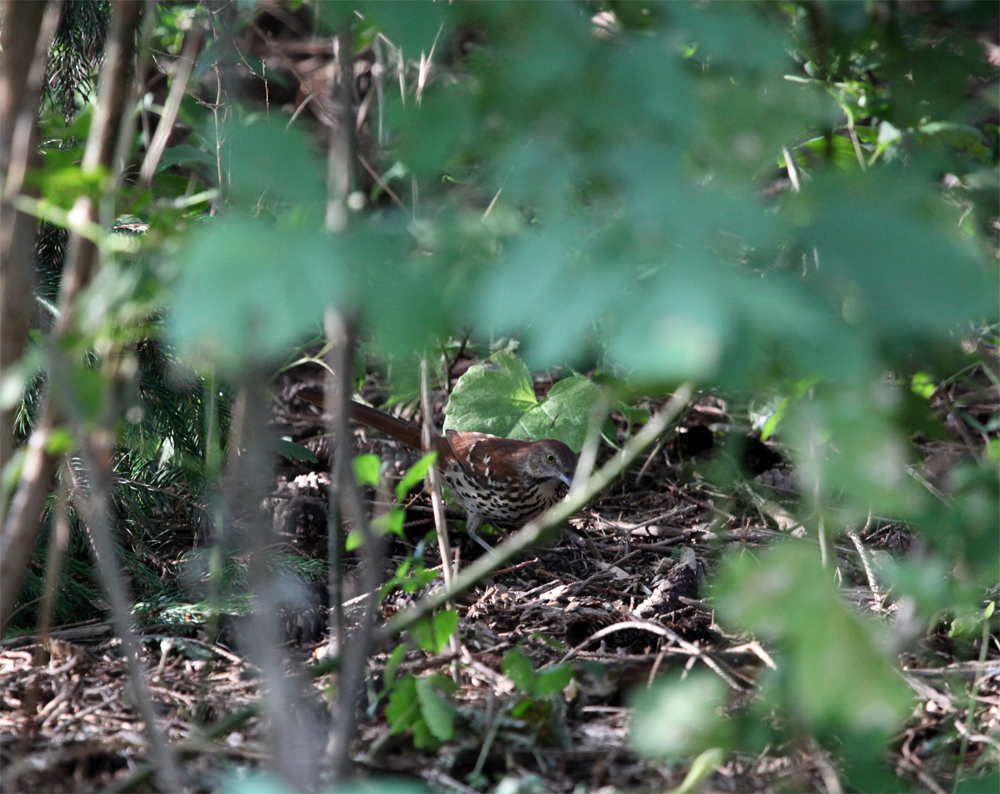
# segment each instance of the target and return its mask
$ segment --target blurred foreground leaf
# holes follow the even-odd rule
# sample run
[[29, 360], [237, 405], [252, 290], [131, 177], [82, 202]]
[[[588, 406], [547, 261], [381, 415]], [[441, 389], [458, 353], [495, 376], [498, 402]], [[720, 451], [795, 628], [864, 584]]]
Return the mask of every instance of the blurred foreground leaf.
[[811, 729], [888, 736], [905, 716], [913, 699], [910, 691], [897, 674], [893, 663], [878, 637], [877, 626], [846, 605], [838, 593], [832, 569], [821, 567], [818, 546], [802, 542], [785, 542], [757, 557], [747, 554], [730, 556], [721, 573], [717, 587], [720, 616], [755, 633], [758, 637], [772, 639], [781, 652], [778, 661], [779, 669], [765, 697], [791, 709], [797, 721]]
[[179, 257], [183, 267], [176, 285], [172, 316], [172, 334], [186, 353], [228, 369], [263, 362], [282, 355], [300, 336], [316, 326], [326, 306], [343, 300], [344, 264], [338, 254], [337, 241], [317, 232], [280, 230], [260, 220], [231, 214], [194, 233]]

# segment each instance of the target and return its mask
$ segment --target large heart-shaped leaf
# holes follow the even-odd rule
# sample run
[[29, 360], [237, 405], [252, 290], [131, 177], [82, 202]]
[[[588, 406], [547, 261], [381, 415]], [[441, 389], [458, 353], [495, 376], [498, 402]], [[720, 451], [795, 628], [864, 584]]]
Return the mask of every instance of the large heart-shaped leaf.
[[540, 402], [535, 398], [530, 370], [510, 351], [501, 351], [484, 363], [473, 366], [457, 381], [446, 409], [445, 429], [490, 433], [494, 435], [529, 440], [552, 438], [562, 441], [578, 452], [582, 448], [595, 404], [600, 400], [600, 389], [586, 377], [575, 374], [556, 383], [545, 400]]

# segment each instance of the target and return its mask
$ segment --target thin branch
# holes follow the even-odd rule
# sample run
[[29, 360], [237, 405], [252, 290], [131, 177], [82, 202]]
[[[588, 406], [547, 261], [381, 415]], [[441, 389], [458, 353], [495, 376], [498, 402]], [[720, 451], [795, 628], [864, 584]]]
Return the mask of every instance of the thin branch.
[[[0, 329], [0, 369], [8, 371], [23, 355], [31, 322], [34, 273], [36, 220], [15, 207], [11, 201], [24, 189], [23, 176], [39, 158], [37, 147], [39, 100], [49, 44], [54, 35], [60, 11], [58, 4], [5, 2], [3, 6], [4, 22], [0, 34], [0, 175], [3, 184], [0, 199]], [[0, 471], [6, 467], [13, 453], [16, 405], [0, 409]], [[8, 506], [0, 494], [0, 520], [6, 515]], [[27, 190], [37, 196], [38, 186], [28, 186]]]
[[394, 616], [377, 634], [376, 641], [379, 647], [389, 643], [394, 638], [450, 601], [473, 587], [482, 579], [501, 567], [509, 564], [522, 553], [545, 538], [550, 531], [567, 520], [622, 473], [641, 451], [656, 441], [682, 411], [692, 394], [692, 386], [685, 384], [674, 395], [660, 413], [649, 421], [614, 458], [562, 501], [509, 537], [489, 553], [479, 558], [458, 574], [451, 588], [444, 588], [428, 596], [412, 607]]
[[89, 530], [88, 534], [111, 609], [113, 626], [121, 641], [130, 683], [135, 700], [135, 707], [144, 723], [155, 763], [164, 788], [169, 791], [181, 791], [181, 774], [166, 740], [157, 725], [155, 710], [145, 676], [145, 670], [139, 658], [139, 647], [131, 621], [129, 600], [117, 549], [113, 539], [109, 508], [113, 481], [113, 435], [106, 427], [88, 432], [77, 405], [67, 396], [73, 393], [67, 381], [67, 367], [55, 361], [49, 376], [52, 393], [60, 395], [60, 411], [68, 416], [79, 444], [81, 458], [90, 475], [89, 487], [86, 497], [80, 501], [79, 507]]
[[325, 326], [328, 346], [329, 368], [325, 393], [325, 411], [328, 418], [328, 432], [333, 444], [331, 459], [331, 484], [328, 505], [328, 553], [330, 600], [329, 636], [338, 654], [345, 647], [343, 589], [344, 541], [342, 514], [339, 503], [340, 483], [344, 480], [345, 468], [349, 468], [352, 455], [353, 439], [349, 430], [348, 416], [350, 357], [351, 346], [348, 337], [348, 330], [340, 314], [331, 307], [326, 311]]
[[154, 136], [140, 170], [140, 177], [147, 185], [151, 184], [158, 164], [164, 151], [178, 114], [202, 42], [202, 33], [200, 28], [195, 28], [189, 32], [180, 57], [176, 65], [172, 84]]
[[[432, 500], [432, 508], [442, 564], [445, 587], [449, 588], [453, 582], [455, 573], [452, 568], [451, 553], [440, 483], [436, 466], [431, 466], [428, 470], [426, 477]], [[435, 449], [434, 442], [436, 434], [434, 430], [426, 358], [421, 360], [421, 392], [423, 419], [422, 441], [425, 454]], [[457, 652], [458, 648], [452, 648]]]
[[[22, 476], [13, 497], [0, 540], [0, 626], [4, 625], [19, 590], [31, 548], [37, 535], [41, 511], [55, 471], [55, 455], [47, 450], [50, 434], [63, 420], [53, 400], [46, 399], [38, 422], [28, 442]], [[119, 134], [131, 116], [125, 109], [135, 46], [135, 34], [143, 4], [142, 0], [124, 0], [113, 5], [114, 20], [101, 73], [99, 96], [84, 156], [83, 171], [102, 166], [117, 175], [115, 156]], [[60, 340], [71, 333], [75, 301], [81, 289], [89, 282], [98, 260], [99, 246], [71, 231], [60, 291], [60, 304], [50, 351], [50, 369], [56, 369], [61, 355]], [[90, 222], [96, 222], [98, 209], [93, 197], [81, 196], [75, 204], [71, 214]]]

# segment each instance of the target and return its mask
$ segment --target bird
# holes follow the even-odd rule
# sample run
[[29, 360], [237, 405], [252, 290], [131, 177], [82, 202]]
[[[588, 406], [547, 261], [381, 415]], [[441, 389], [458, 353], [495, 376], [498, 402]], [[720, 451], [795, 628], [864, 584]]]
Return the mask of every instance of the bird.
[[[536, 517], [564, 497], [572, 485], [579, 456], [567, 445], [555, 439], [528, 441], [500, 437], [480, 432], [448, 430], [433, 440], [437, 468], [458, 503], [468, 514], [467, 533], [482, 546], [490, 548], [476, 533], [485, 522], [500, 527], [518, 527]], [[421, 428], [354, 400], [349, 402], [351, 419], [387, 435], [419, 451], [424, 451]], [[321, 407], [325, 406], [323, 391], [303, 387], [296, 394], [307, 402]]]

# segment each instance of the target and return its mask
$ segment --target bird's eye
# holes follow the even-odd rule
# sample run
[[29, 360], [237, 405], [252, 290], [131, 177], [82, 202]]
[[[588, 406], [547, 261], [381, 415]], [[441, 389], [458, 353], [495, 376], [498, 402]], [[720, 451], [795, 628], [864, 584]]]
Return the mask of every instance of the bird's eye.
[[549, 453], [546, 457], [547, 462], [551, 463], [555, 463], [555, 458], [553, 454]]

